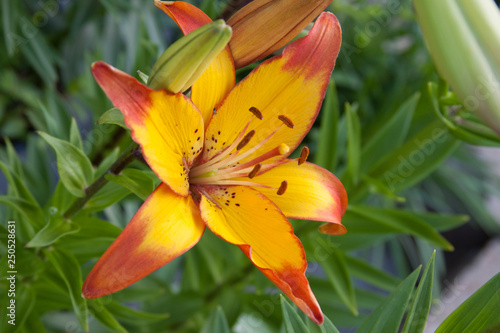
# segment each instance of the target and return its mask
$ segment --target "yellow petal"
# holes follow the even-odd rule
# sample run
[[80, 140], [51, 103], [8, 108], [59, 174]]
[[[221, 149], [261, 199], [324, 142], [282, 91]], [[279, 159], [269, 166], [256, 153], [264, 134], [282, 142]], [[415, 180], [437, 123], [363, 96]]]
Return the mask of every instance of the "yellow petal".
[[191, 98], [193, 102], [199, 109], [203, 116], [205, 126], [207, 126], [214, 113], [214, 108], [218, 107], [218, 106], [229, 93], [235, 84], [235, 71], [232, 57], [227, 47], [217, 56], [203, 73], [192, 86]]
[[[291, 151], [297, 147], [311, 127], [318, 114], [333, 67], [339, 50], [341, 37], [340, 26], [334, 15], [330, 13], [323, 13], [317, 21], [309, 35], [292, 43], [284, 50], [283, 55], [265, 62], [258, 67], [235, 87], [224, 101], [212, 119], [207, 129], [203, 161], [207, 161], [219, 153], [224, 148], [236, 140], [238, 136], [252, 116], [248, 109], [254, 107], [261, 111], [264, 120], [253, 119], [247, 131], [256, 130], [252, 143], [243, 148], [242, 152], [252, 148], [255, 144], [264, 139], [281, 125], [280, 129], [257, 151], [247, 157], [244, 161], [249, 160], [284, 143], [290, 147]], [[277, 118], [283, 114], [295, 124], [293, 129], [286, 126]], [[284, 158], [287, 154], [280, 157], [275, 157], [274, 161]]]
[[123, 231], [98, 261], [88, 276], [83, 286], [83, 297], [88, 298], [97, 298], [121, 290], [156, 270], [188, 250], [197, 243], [204, 231], [205, 226], [200, 216], [199, 210], [191, 197], [181, 197], [172, 192], [168, 186], [162, 183], [147, 199]]
[[233, 28], [234, 34], [230, 42], [230, 46], [235, 62], [236, 68], [240, 68], [259, 60], [272, 53], [285, 45], [300, 32], [322, 11], [330, 4], [332, 0], [254, 0], [230, 17], [227, 23]]
[[92, 65], [92, 73], [101, 87], [113, 103], [124, 115], [125, 124], [131, 129], [132, 139], [141, 145], [144, 158], [160, 179], [171, 187], [173, 191], [182, 196], [188, 196], [189, 184], [187, 178], [187, 171], [203, 148], [203, 121], [200, 113], [188, 98], [181, 94], [172, 94], [165, 91], [155, 91], [145, 86], [129, 75], [102, 62], [97, 62]]
[[[287, 188], [284, 194], [278, 196], [276, 189], [270, 189], [261, 187], [255, 188], [265, 195], [278, 206], [285, 216], [289, 218], [322, 221], [330, 223], [320, 228], [320, 231], [330, 234], [344, 234], [347, 230], [341, 223], [341, 219], [347, 207], [347, 195], [344, 187], [337, 177], [328, 171], [318, 166], [307, 162], [298, 166], [298, 160], [293, 159], [281, 162], [274, 165], [264, 165], [262, 170], [271, 169], [251, 179], [251, 181], [261, 184], [278, 188], [283, 181], [287, 180]], [[242, 180], [248, 180], [248, 178]]]
[[321, 322], [323, 317], [318, 304], [310, 289], [309, 284], [304, 274], [307, 266], [304, 250], [300, 241], [293, 233], [293, 229], [287, 219], [272, 202], [259, 192], [251, 188], [242, 186], [203, 186], [200, 207], [201, 215], [206, 224], [215, 234], [229, 242], [238, 245], [257, 267], [297, 304], [309, 317], [317, 322]]
[[[224, 98], [235, 85], [235, 72], [233, 60], [229, 47], [226, 47], [212, 62], [204, 72], [192, 86], [191, 98], [202, 114], [206, 126], [213, 114], [213, 110], [221, 103]], [[155, 6], [159, 8], [172, 18], [185, 35], [206, 24], [212, 22], [210, 18], [198, 8], [188, 3], [180, 1], [163, 1], [155, 0]]]

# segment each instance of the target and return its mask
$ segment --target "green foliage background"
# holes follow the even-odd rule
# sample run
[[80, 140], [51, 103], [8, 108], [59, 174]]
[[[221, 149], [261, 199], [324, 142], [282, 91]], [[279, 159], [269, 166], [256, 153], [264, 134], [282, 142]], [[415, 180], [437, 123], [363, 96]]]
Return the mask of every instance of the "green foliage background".
[[[230, 332], [332, 332], [339, 331], [380, 332], [422, 332], [432, 300], [440, 297], [440, 280], [445, 272], [442, 252], [454, 248], [440, 233], [466, 223], [468, 219], [490, 235], [499, 234], [499, 226], [484, 208], [484, 196], [497, 194], [498, 180], [484, 168], [478, 168], [470, 152], [439, 117], [449, 96], [446, 84], [439, 81], [422, 41], [410, 1], [336, 1], [328, 8], [337, 15], [343, 28], [343, 44], [320, 117], [304, 143], [310, 147], [312, 160], [340, 177], [349, 194], [349, 207], [343, 221], [349, 232], [342, 236], [326, 236], [317, 232], [318, 222], [293, 221], [295, 231], [304, 244], [309, 262], [308, 278], [327, 318], [323, 327], [317, 327], [276, 291], [275, 287], [238, 250], [207, 231], [199, 244], [182, 256], [123, 291], [95, 300], [85, 300], [80, 296], [82, 282], [98, 258], [120, 232], [159, 180], [145, 165], [135, 160], [118, 176], [105, 176], [110, 182], [69, 220], [62, 216], [92, 181], [100, 177], [132, 142], [127, 131], [113, 124], [95, 123], [112, 106], [90, 75], [90, 63], [101, 59], [129, 73], [148, 72], [158, 55], [181, 34], [172, 21], [148, 1], [89, 0], [85, 1], [51, 0], [36, 2], [1, 0], [2, 24], [0, 64], [0, 132], [5, 141], [0, 149], [0, 167], [7, 183], [1, 194], [0, 260], [1, 332]], [[487, 317], [497, 307], [500, 278], [498, 274], [444, 322], [441, 332], [477, 332], [498, 324], [498, 318]], [[8, 303], [7, 245], [9, 220], [16, 221], [16, 327], [8, 324], [4, 311]], [[195, 3], [214, 19], [228, 7], [227, 1], [205, 0]], [[252, 68], [243, 68], [237, 72], [240, 79]], [[496, 138], [489, 145], [499, 145]]]

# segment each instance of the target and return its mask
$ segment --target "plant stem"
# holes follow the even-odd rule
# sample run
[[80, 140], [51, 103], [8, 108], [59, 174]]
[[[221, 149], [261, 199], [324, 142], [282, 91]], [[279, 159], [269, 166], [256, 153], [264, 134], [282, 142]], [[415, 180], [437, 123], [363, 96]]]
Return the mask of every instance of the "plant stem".
[[120, 156], [106, 172], [105, 172], [89, 186], [85, 189], [85, 193], [84, 197], [78, 198], [71, 206], [63, 215], [64, 219], [69, 219], [75, 215], [97, 192], [109, 182], [105, 177], [109, 173], [115, 174], [119, 174], [125, 167], [138, 157], [137, 153], [139, 148], [139, 145], [133, 142]]

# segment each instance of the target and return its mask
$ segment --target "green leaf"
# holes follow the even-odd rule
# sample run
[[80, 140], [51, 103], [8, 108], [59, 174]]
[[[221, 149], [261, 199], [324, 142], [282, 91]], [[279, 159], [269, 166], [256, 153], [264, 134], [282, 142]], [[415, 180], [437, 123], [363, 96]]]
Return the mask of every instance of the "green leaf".
[[60, 238], [66, 235], [75, 233], [79, 231], [80, 227], [72, 222], [64, 219], [60, 214], [56, 214], [52, 215], [49, 215], [49, 221], [26, 245], [26, 247], [42, 247], [50, 245], [56, 241]]
[[2, 22], [4, 38], [8, 55], [10, 56], [14, 55], [14, 52], [16, 48], [16, 39], [21, 38], [21, 37], [16, 35], [15, 23], [18, 16], [16, 13], [16, 3], [8, 0], [2, 0], [1, 2]]
[[119, 185], [114, 183], [108, 183], [88, 201], [84, 208], [85, 210], [89, 210], [96, 211], [102, 210], [110, 206], [119, 201], [129, 194], [130, 194], [130, 190]]
[[[30, 222], [30, 226], [35, 226], [37, 228], [42, 228], [43, 223], [44, 219], [43, 217], [43, 213], [40, 208], [25, 200], [24, 199], [11, 196], [0, 196], [0, 202], [10, 207], [15, 210], [21, 214]], [[34, 232], [33, 227], [30, 227], [29, 230], [30, 237], [34, 237]]]
[[54, 66], [52, 57], [53, 51], [49, 46], [48, 42], [45, 39], [45, 35], [41, 33], [39, 29], [34, 26], [25, 16], [18, 21], [20, 28], [23, 32], [28, 31], [32, 38], [26, 38], [18, 45], [25, 58], [32, 67], [45, 82], [49, 86], [53, 86], [58, 76]]
[[375, 133], [372, 137], [368, 139], [366, 143], [363, 147], [361, 158], [363, 162], [361, 166], [362, 172], [366, 172], [372, 166], [383, 156], [398, 148], [403, 144], [408, 132], [415, 109], [420, 98], [420, 93], [417, 92], [406, 100], [394, 113], [389, 119], [381, 124], [377, 123], [377, 128]]
[[12, 172], [17, 175], [21, 179], [23, 179], [23, 172], [22, 163], [19, 157], [12, 144], [11, 140], [7, 137], [4, 138], [7, 151], [7, 155], [10, 166], [10, 169], [14, 171]]
[[133, 193], [143, 200], [144, 200], [153, 192], [154, 188], [154, 180], [146, 173], [142, 171], [137, 169], [133, 169], [129, 168], [124, 170], [117, 175], [113, 174], [108, 174], [104, 177], [110, 181], [118, 184], [128, 189]]
[[367, 234], [380, 233], [404, 233], [425, 239], [435, 245], [448, 250], [453, 250], [453, 246], [435, 230], [426, 223], [415, 217], [412, 212], [394, 209], [370, 207], [369, 206], [351, 205], [347, 211], [343, 218], [343, 223], [348, 229], [350, 234], [359, 233]]
[[295, 333], [308, 332], [307, 327], [304, 322], [297, 313], [295, 309], [290, 305], [282, 295], [280, 295], [281, 307], [282, 307], [283, 317], [285, 328], [287, 333]]
[[[396, 193], [415, 184], [427, 176], [442, 164], [443, 160], [449, 156], [460, 144], [447, 130], [440, 120], [436, 119], [407, 141], [404, 145], [388, 154], [380, 163], [369, 171], [369, 177], [377, 179], [386, 184], [391, 191]], [[350, 192], [349, 198], [351, 203], [358, 202], [364, 200], [369, 191], [369, 185], [361, 182], [357, 187]]]
[[88, 299], [89, 312], [102, 324], [106, 327], [112, 332], [117, 332], [124, 333], [128, 332], [116, 319], [110, 311], [103, 305], [103, 301], [100, 299]]
[[460, 116], [453, 116], [458, 119], [456, 120], [449, 116], [447, 117], [444, 113], [447, 108], [440, 108], [440, 96], [438, 96], [438, 87], [435, 83], [429, 82], [427, 91], [430, 99], [432, 108], [434, 112], [438, 117], [447, 127], [451, 134], [457, 138], [473, 145], [483, 146], [500, 147], [500, 137], [491, 129], [482, 123], [469, 121]]
[[97, 124], [112, 124], [117, 125], [127, 130], [129, 130], [124, 121], [124, 117], [120, 110], [116, 108], [112, 108], [103, 113], [99, 119], [98, 118]]
[[346, 179], [346, 189], [349, 183], [356, 184], [358, 181], [360, 169], [361, 159], [361, 134], [360, 123], [359, 118], [356, 113], [356, 107], [350, 107], [352, 106], [346, 102], [345, 108], [347, 131], [347, 168], [346, 173], [343, 177], [343, 179]]
[[106, 238], [115, 239], [123, 230], [107, 221], [85, 214], [80, 213], [71, 220], [80, 227], [80, 231], [71, 237], [80, 237], [85, 239], [100, 238]]
[[325, 245], [328, 244], [330, 248], [328, 251], [329, 255], [325, 260], [321, 260], [320, 263], [327, 275], [332, 287], [338, 294], [341, 300], [354, 315], [358, 315], [358, 310], [357, 310], [355, 294], [353, 284], [350, 278], [345, 260], [345, 256], [339, 251], [332, 246], [325, 242]]
[[221, 333], [229, 333], [231, 332], [225, 315], [223, 309], [218, 305], [211, 314], [200, 332], [201, 333], [210, 333], [214, 332]]
[[83, 152], [83, 145], [81, 136], [80, 132], [78, 128], [78, 125], [74, 117], [71, 121], [70, 132], [70, 143], [81, 151]]
[[324, 323], [320, 326], [321, 330], [322, 333], [339, 333], [339, 331], [338, 330], [327, 316], [324, 316]]
[[435, 251], [434, 251], [423, 273], [416, 291], [411, 308], [406, 318], [402, 333], [408, 333], [423, 332], [425, 327], [430, 309], [432, 299], [432, 295], [434, 275]]
[[87, 156], [83, 154], [84, 153], [68, 142], [56, 138], [40, 131], [39, 133], [41, 137], [54, 148], [57, 158], [57, 167], [61, 181], [70, 193], [78, 197], [84, 197], [86, 187], [93, 181], [93, 168]]
[[334, 81], [330, 81], [326, 94], [321, 113], [320, 132], [318, 146], [315, 157], [315, 163], [329, 170], [333, 170], [337, 163], [337, 157], [338, 155], [336, 150], [337, 144], [337, 137], [339, 116], [340, 110], [339, 112], [338, 98]]
[[[7, 333], [14, 332], [18, 332], [20, 328], [23, 328], [26, 321], [32, 314], [35, 302], [35, 295], [31, 287], [23, 285], [18, 279], [15, 283], [16, 287], [15, 296], [9, 296], [9, 289], [1, 290], [4, 294], [3, 299], [0, 303], [2, 307], [2, 315], [0, 321], [0, 327], [1, 331]], [[7, 308], [12, 306], [11, 300], [15, 300], [14, 307], [14, 316], [10, 317], [11, 310]], [[8, 322], [14, 319], [11, 323]], [[7, 280], [8, 283], [11, 280]]]
[[388, 291], [392, 291], [401, 281], [401, 280], [371, 265], [360, 259], [349, 256], [345, 256], [345, 260], [349, 273], [365, 281], [370, 283], [375, 286], [383, 289]]
[[419, 267], [412, 273], [399, 285], [397, 289], [390, 294], [366, 319], [362, 324], [356, 333], [378, 333], [397, 332], [411, 296], [421, 268]]
[[467, 215], [453, 215], [438, 213], [429, 213], [411, 212], [415, 217], [429, 224], [430, 226], [439, 231], [444, 231], [453, 229], [458, 227], [469, 221], [470, 217]]
[[74, 312], [78, 320], [84, 331], [88, 332], [88, 311], [86, 299], [81, 297], [82, 283], [82, 276], [80, 268], [80, 265], [73, 255], [60, 250], [51, 249], [53, 250], [45, 250], [44, 252], [64, 282], [70, 297]]
[[126, 323], [132, 324], [136, 326], [142, 326], [151, 324], [168, 318], [170, 314], [149, 313], [135, 310], [121, 304], [115, 301], [112, 301], [108, 304], [105, 305], [111, 314], [112, 314], [117, 318]]
[[120, 151], [118, 147], [115, 148], [115, 149], [108, 153], [108, 154], [99, 165], [96, 170], [95, 175], [95, 177], [99, 177], [107, 171], [118, 158], [120, 155]]
[[0, 161], [0, 169], [4, 174], [10, 187], [12, 192], [15, 196], [25, 200], [34, 206], [39, 207], [38, 203], [33, 196], [26, 186], [24, 181], [15, 173], [10, 171], [9, 167], [4, 163]]
[[480, 332], [489, 328], [494, 325], [499, 323], [500, 319], [498, 315], [500, 312], [500, 273], [498, 273], [471, 296], [463, 303], [451, 314], [446, 318], [436, 331], [436, 333], [451, 333], [474, 332]]

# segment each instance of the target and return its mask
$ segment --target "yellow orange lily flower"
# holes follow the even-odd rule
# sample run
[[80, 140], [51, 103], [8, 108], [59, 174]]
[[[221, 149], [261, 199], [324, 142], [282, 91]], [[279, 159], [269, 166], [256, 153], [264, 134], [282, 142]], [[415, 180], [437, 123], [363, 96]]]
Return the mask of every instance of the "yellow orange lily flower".
[[[135, 141], [140, 144], [144, 158], [162, 182], [147, 199], [120, 235], [99, 260], [84, 282], [83, 295], [87, 298], [100, 297], [123, 289], [179, 256], [197, 243], [206, 227], [221, 238], [239, 247], [258, 269], [278, 287], [307, 315], [318, 324], [323, 323], [323, 315], [305, 276], [307, 263], [303, 247], [286, 217], [329, 222], [319, 230], [331, 234], [343, 234], [345, 230], [340, 221], [347, 204], [347, 196], [341, 182], [328, 171], [306, 161], [307, 149], [299, 159], [286, 159], [300, 143], [316, 119], [340, 48], [341, 34], [340, 25], [332, 13], [322, 13], [307, 36], [290, 44], [281, 55], [265, 61], [227, 93], [220, 89], [209, 89], [209, 94], [218, 93], [218, 97], [200, 95], [199, 102], [213, 101], [216, 111], [207, 116], [201, 113], [195, 102], [184, 95], [152, 90], [132, 77], [102, 62], [93, 63], [92, 71], [95, 78], [115, 106], [120, 109]], [[230, 71], [211, 73], [212, 80], [224, 80], [223, 86], [234, 81], [234, 68], [229, 60]], [[199, 88], [196, 93], [202, 95], [207, 92]]]

